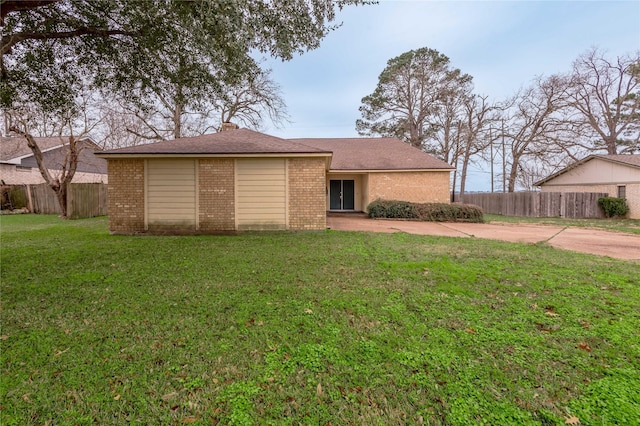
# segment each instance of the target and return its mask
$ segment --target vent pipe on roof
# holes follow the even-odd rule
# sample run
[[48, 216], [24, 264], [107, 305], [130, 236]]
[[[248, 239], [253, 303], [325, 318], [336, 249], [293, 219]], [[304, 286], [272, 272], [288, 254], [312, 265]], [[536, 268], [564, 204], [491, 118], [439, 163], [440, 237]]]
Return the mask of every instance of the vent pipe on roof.
[[226, 131], [238, 129], [239, 127], [237, 124], [229, 122], [223, 122], [221, 127], [221, 131]]

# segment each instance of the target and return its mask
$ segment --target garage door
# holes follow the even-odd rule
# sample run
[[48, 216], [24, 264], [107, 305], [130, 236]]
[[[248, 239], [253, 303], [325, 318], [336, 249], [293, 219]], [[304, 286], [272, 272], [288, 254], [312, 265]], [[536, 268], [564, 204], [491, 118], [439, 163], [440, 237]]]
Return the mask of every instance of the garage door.
[[236, 162], [236, 184], [237, 204], [236, 209], [238, 230], [286, 229], [286, 159], [243, 159]]
[[166, 226], [196, 228], [196, 160], [168, 159], [166, 160], [147, 160], [147, 223], [149, 228]]

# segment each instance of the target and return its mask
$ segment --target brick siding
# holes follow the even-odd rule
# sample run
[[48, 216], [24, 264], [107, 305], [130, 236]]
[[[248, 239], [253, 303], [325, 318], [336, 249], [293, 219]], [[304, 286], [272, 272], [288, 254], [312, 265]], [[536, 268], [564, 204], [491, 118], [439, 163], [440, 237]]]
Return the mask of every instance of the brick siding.
[[450, 171], [429, 171], [427, 172], [405, 172], [383, 173], [370, 173], [368, 179], [368, 203], [375, 201], [376, 199], [395, 200], [400, 200], [419, 203], [435, 202], [442, 203], [450, 203]]
[[145, 231], [144, 216], [144, 160], [134, 159], [109, 159], [108, 164], [109, 183], [108, 188], [109, 210], [109, 225], [111, 233], [122, 234], [131, 234]]
[[325, 158], [293, 158], [288, 160], [288, 206], [289, 230], [321, 230], [326, 229], [326, 203]]
[[235, 207], [234, 178], [234, 159], [201, 159], [199, 162], [198, 172], [199, 186], [199, 231], [204, 232], [231, 231], [235, 230]]
[[[618, 197], [618, 185], [614, 184], [609, 184], [607, 185], [541, 185], [541, 192], [598, 192], [607, 193], [612, 197]], [[628, 218], [635, 219], [640, 219], [640, 184], [634, 184], [626, 184], [626, 198], [629, 209]]]
[[[8, 164], [0, 164], [0, 177], [5, 183], [10, 185], [19, 184], [35, 184], [46, 183], [38, 168], [18, 167], [16, 165]], [[76, 171], [72, 181], [74, 183], [107, 183], [107, 174], [101, 174]], [[59, 176], [61, 172], [60, 170], [49, 169], [49, 173], [54, 177]]]

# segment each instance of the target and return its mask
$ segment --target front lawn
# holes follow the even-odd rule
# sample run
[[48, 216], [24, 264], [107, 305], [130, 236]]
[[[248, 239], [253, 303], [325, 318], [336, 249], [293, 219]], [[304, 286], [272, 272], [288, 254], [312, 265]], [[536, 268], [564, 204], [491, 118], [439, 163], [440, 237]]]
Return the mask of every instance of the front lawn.
[[567, 227], [568, 226], [574, 227], [599, 228], [607, 230], [631, 233], [636, 234], [640, 234], [640, 220], [636, 219], [571, 219], [555, 217], [547, 217], [539, 218], [525, 217], [505, 216], [485, 213], [484, 218], [485, 222], [501, 222], [512, 223], [539, 224], [559, 226]]
[[71, 424], [353, 424], [382, 425], [405, 424], [633, 424], [640, 416], [640, 274], [638, 264], [558, 250], [542, 245], [515, 244], [484, 240], [349, 232], [251, 233], [235, 236], [162, 237], [109, 236], [105, 218], [63, 221], [53, 216], [1, 216], [0, 425]]

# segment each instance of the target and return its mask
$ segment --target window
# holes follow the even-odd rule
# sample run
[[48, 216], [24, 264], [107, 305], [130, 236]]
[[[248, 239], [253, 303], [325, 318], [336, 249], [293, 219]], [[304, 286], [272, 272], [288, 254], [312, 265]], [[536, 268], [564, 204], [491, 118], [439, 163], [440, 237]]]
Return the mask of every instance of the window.
[[617, 197], [623, 199], [627, 198], [626, 197], [626, 186], [624, 185], [619, 185], [617, 188]]

